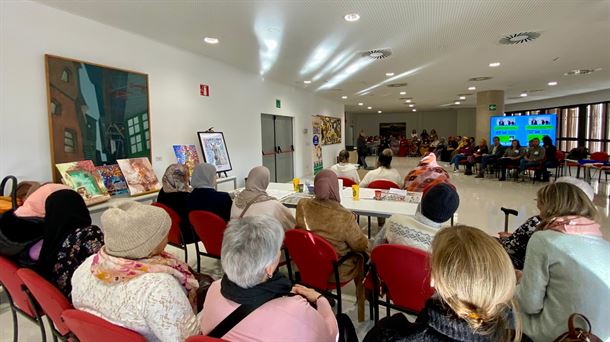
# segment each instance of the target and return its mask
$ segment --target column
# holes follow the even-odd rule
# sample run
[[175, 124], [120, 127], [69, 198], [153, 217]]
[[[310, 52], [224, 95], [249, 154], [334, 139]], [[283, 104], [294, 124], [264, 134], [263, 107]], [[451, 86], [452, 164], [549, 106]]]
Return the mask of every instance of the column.
[[501, 116], [504, 112], [504, 90], [490, 90], [488, 91], [481, 91], [476, 93], [476, 105], [475, 128], [476, 137], [477, 141], [482, 138], [489, 140], [490, 138], [490, 116]]

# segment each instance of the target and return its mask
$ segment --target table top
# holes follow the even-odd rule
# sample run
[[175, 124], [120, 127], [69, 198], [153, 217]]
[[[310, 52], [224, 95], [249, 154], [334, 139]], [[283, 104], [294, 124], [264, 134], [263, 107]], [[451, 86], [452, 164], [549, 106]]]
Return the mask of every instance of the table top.
[[141, 202], [154, 200], [158, 196], [158, 192], [150, 193], [138, 196], [129, 196], [129, 194], [124, 194], [112, 196], [110, 200], [88, 207], [90, 213], [95, 213], [103, 211], [111, 207], [117, 206], [124, 202], [129, 201], [136, 201]]

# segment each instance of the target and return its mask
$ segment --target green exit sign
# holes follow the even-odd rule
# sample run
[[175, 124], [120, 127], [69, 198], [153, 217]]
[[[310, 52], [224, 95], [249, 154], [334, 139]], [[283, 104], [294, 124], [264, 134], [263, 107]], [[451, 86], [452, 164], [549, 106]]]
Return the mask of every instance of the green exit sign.
[[276, 108], [281, 108], [281, 100], [277, 99], [276, 98], [275, 104]]
[[489, 110], [491, 111], [495, 111], [497, 107], [496, 104], [490, 104], [489, 106]]

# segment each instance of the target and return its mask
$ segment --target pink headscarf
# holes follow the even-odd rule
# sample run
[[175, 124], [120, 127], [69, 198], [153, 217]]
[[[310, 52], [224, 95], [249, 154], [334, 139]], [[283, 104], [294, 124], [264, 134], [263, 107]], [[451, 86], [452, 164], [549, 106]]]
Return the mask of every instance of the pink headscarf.
[[42, 186], [35, 191], [27, 198], [22, 206], [15, 210], [14, 214], [19, 217], [34, 217], [45, 218], [45, 203], [47, 198], [53, 193], [59, 190], [71, 189], [67, 186], [62, 184], [50, 183]]
[[568, 234], [577, 235], [588, 235], [600, 237], [604, 237], [603, 236], [600, 230], [600, 225], [594, 221], [588, 218], [576, 216], [566, 216], [562, 217], [558, 217], [552, 220], [544, 229], [554, 230]]
[[329, 170], [323, 170], [315, 176], [314, 183], [314, 188], [315, 198], [319, 200], [330, 200], [340, 202], [340, 196], [337, 175], [333, 171]]

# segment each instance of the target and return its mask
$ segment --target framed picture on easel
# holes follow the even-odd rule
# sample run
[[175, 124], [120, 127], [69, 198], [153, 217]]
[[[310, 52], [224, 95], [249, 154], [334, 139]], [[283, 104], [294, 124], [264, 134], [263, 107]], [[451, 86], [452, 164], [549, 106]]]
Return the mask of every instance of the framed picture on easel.
[[204, 162], [215, 165], [218, 172], [224, 172], [231, 171], [232, 167], [224, 136], [222, 132], [214, 132], [207, 131], [203, 132], [198, 132], [198, 136], [200, 143], [204, 160]]

